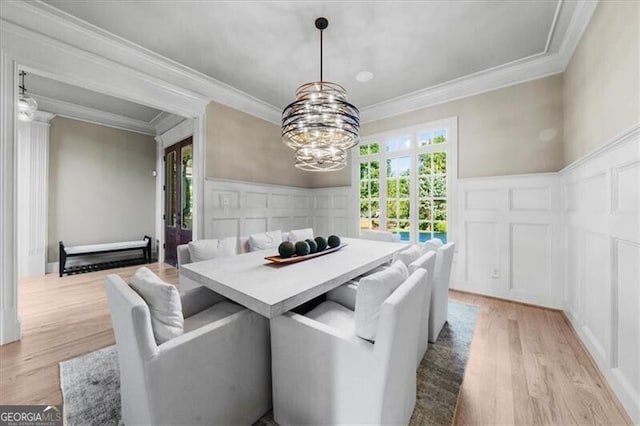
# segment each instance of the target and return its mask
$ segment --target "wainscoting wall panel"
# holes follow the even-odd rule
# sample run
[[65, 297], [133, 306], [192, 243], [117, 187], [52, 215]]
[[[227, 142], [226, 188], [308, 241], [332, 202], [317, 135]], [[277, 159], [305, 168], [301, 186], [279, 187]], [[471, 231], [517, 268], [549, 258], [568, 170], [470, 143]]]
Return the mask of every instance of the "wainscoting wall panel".
[[247, 236], [251, 234], [279, 229], [283, 231], [312, 227], [316, 235], [326, 236], [333, 234], [344, 236], [353, 236], [349, 231], [348, 218], [353, 217], [349, 203], [349, 187], [311, 189], [273, 185], [211, 179], [206, 179], [204, 189], [204, 215], [204, 238], [221, 238], [231, 236]]
[[460, 179], [458, 187], [459, 207], [459, 226], [461, 238], [457, 241], [456, 279], [451, 283], [452, 288], [557, 308], [562, 307], [561, 265], [562, 235], [560, 224], [560, 195], [558, 173], [521, 175], [499, 177]]
[[569, 166], [559, 173], [562, 188], [564, 237], [566, 246], [564, 272], [565, 291], [564, 296], [565, 312], [601, 370], [635, 423], [640, 423], [640, 210], [640, 126], [636, 126], [624, 135], [588, 156]]

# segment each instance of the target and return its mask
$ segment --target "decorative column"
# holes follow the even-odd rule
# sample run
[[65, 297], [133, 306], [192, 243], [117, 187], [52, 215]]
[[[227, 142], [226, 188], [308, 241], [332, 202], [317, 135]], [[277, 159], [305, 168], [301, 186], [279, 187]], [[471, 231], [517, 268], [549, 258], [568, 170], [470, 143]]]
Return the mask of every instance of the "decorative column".
[[30, 122], [18, 122], [16, 151], [17, 157], [17, 234], [18, 278], [41, 275], [46, 274], [47, 258], [48, 220], [48, 190], [49, 150], [49, 136], [50, 120], [56, 116], [47, 112], [37, 111], [34, 120]]

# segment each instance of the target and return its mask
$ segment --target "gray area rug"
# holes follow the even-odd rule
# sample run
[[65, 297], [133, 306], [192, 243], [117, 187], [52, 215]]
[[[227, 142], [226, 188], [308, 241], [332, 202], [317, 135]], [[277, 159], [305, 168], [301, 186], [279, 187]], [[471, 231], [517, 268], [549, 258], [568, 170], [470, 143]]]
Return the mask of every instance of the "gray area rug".
[[[477, 306], [449, 301], [449, 319], [435, 344], [429, 344], [429, 348], [418, 370], [417, 393], [417, 401], [411, 420], [411, 425], [451, 425], [454, 415], [459, 391], [463, 378], [477, 317]], [[60, 363], [60, 378], [64, 408], [64, 425], [120, 425], [120, 406], [118, 362], [116, 348], [112, 346]], [[270, 412], [255, 424], [261, 426], [276, 425]]]

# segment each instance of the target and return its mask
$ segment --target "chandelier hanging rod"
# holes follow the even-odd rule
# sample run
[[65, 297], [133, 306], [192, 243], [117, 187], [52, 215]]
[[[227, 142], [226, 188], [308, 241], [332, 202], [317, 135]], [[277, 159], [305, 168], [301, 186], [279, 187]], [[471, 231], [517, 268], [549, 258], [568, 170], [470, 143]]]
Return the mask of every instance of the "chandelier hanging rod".
[[316, 19], [315, 24], [316, 28], [320, 31], [320, 82], [323, 82], [323, 30], [328, 27], [328, 21], [325, 17], [321, 17]]

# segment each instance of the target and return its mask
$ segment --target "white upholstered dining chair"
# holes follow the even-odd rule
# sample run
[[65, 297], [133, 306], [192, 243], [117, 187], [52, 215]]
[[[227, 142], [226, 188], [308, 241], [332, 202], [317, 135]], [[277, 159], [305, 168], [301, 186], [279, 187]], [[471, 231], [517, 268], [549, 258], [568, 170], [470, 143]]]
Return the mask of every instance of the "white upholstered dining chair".
[[[184, 265], [194, 262], [203, 261], [220, 257], [226, 257], [238, 254], [238, 239], [234, 237], [220, 239], [205, 239], [193, 241], [177, 246], [177, 261], [178, 271]], [[179, 276], [179, 285], [180, 291], [184, 291], [201, 286], [200, 284], [180, 273]]]
[[436, 250], [436, 262], [433, 280], [434, 285], [432, 293], [430, 310], [429, 315], [429, 342], [435, 343], [448, 317], [448, 293], [453, 259], [455, 248], [455, 244], [451, 242], [444, 245]]
[[433, 280], [436, 261], [436, 252], [430, 251], [421, 256], [409, 265], [409, 273], [413, 274], [417, 269], [423, 269], [428, 273], [424, 276], [425, 284], [425, 289], [424, 300], [422, 304], [421, 315], [419, 322], [419, 336], [416, 368], [419, 366], [426, 353], [428, 348], [429, 328], [429, 320], [431, 305], [431, 299], [433, 292], [434, 281]]
[[425, 289], [423, 284], [427, 273], [418, 269], [381, 303], [374, 341], [365, 340], [357, 335], [356, 313], [332, 301], [323, 302], [306, 316], [288, 312], [271, 320], [274, 419], [281, 425], [306, 424], [407, 424], [412, 414], [416, 399], [416, 374], [415, 367], [418, 339], [418, 325]]
[[199, 424], [203, 425], [222, 424], [252, 424], [271, 408], [270, 354], [268, 321], [256, 313], [226, 301], [220, 296], [203, 287], [194, 289], [182, 295], [181, 301], [185, 333], [157, 345], [154, 336], [149, 308], [144, 299], [117, 275], [107, 275], [106, 288], [112, 318], [120, 369], [122, 418], [125, 425], [174, 424]]

